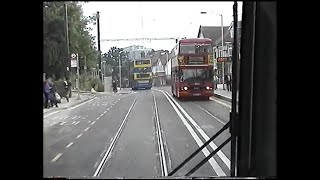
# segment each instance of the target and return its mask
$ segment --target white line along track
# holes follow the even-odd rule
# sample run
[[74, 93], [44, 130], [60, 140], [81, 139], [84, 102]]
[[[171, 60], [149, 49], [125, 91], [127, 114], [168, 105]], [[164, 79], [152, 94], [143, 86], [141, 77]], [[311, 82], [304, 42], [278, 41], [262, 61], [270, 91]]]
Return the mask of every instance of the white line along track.
[[[174, 99], [170, 97], [169, 93], [166, 92], [166, 91], [158, 90], [163, 93], [169, 102], [188, 130], [200, 148], [203, 144], [204, 144], [197, 134], [182, 114], [184, 114], [188, 119], [191, 123], [202, 136], [206, 136], [204, 137], [207, 141], [207, 137], [209, 140], [209, 138], [203, 131], [194, 121]], [[218, 164], [213, 157], [209, 159], [209, 163], [212, 167], [218, 176], [226, 176], [226, 174], [221, 168]], [[210, 153], [210, 152], [206, 147], [202, 149], [203, 154], [207, 157]], [[215, 148], [211, 146], [213, 149], [217, 149]], [[212, 145], [211, 142], [210, 145]]]
[[132, 109], [136, 102], [139, 95], [138, 95], [133, 102], [127, 113], [122, 122], [119, 128], [110, 145], [108, 149], [105, 153], [104, 156], [98, 166], [93, 176], [94, 177], [95, 177], [99, 176], [108, 157], [111, 153], [115, 146], [115, 144], [119, 138], [124, 127], [127, 121], [128, 116], [130, 113]]
[[152, 90], [153, 94], [154, 104], [155, 113], [155, 117], [156, 123], [155, 122], [156, 127], [156, 131], [158, 135], [157, 140], [158, 138], [158, 144], [160, 160], [160, 164], [161, 168], [162, 176], [167, 176], [168, 174], [167, 165], [164, 152], [164, 145], [163, 145], [161, 129], [159, 117], [157, 105], [155, 95], [153, 91]]
[[[209, 137], [204, 131], [186, 111], [180, 105], [177, 101], [170, 96], [168, 92], [163, 92], [166, 93], [171, 100], [175, 103], [178, 108], [187, 118], [205, 140], [206, 141], [208, 141], [210, 139]], [[226, 155], [225, 155], [221, 150], [217, 152], [218, 157], [223, 161], [230, 171], [230, 161]], [[217, 145], [212, 142], [209, 143], [209, 144], [213, 150], [217, 149]]]

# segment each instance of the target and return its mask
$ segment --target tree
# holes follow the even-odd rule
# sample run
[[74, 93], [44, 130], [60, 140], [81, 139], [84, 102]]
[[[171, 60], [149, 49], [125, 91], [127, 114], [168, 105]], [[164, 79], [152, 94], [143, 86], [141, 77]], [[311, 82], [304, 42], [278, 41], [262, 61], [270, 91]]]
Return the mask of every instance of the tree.
[[[91, 68], [96, 66], [97, 59], [97, 55], [95, 46], [94, 37], [89, 33], [90, 29], [88, 26], [93, 23], [95, 19], [91, 17], [86, 17], [83, 15], [82, 6], [83, 3], [75, 2], [69, 2], [44, 2], [43, 7], [43, 36], [44, 42], [43, 65], [43, 71], [47, 73], [49, 77], [56, 76], [57, 79], [65, 77], [65, 68], [69, 63], [70, 58], [67, 58], [66, 44], [65, 21], [65, 12], [64, 3], [68, 5], [67, 6], [69, 37], [69, 47], [70, 53], [78, 53], [80, 57], [86, 57], [86, 63], [89, 72]], [[84, 64], [85, 62], [80, 60], [80, 68], [84, 69]]]
[[118, 75], [119, 73], [119, 58], [121, 62], [121, 72], [122, 78], [125, 77], [129, 78], [129, 67], [128, 52], [126, 52], [122, 49], [124, 48], [111, 47], [110, 50], [102, 55], [102, 60], [105, 60], [107, 65], [108, 63], [112, 68], [113, 72], [112, 73], [112, 77], [119, 79]]

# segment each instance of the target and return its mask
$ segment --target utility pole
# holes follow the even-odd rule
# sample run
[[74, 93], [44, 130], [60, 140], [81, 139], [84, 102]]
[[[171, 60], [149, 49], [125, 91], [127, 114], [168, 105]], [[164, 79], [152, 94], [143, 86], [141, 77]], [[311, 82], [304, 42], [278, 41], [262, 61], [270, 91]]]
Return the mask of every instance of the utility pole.
[[119, 54], [119, 79], [120, 91], [121, 89], [121, 54]]
[[67, 3], [66, 2], [64, 3], [65, 9], [65, 27], [66, 43], [66, 47], [67, 55], [66, 59], [65, 76], [66, 76], [70, 78], [71, 74], [71, 68], [72, 70], [71, 66], [70, 55], [69, 44], [69, 40], [68, 19], [67, 7]]
[[[99, 76], [101, 80], [103, 80], [102, 73], [101, 58], [101, 53], [100, 38], [100, 15], [98, 10], [97, 13], [97, 30], [98, 46], [98, 53], [99, 51], [98, 58], [99, 63], [98, 70]], [[100, 70], [100, 74], [99, 72]]]
[[[222, 32], [221, 39], [221, 45], [222, 43], [221, 50], [221, 57], [223, 57], [223, 47], [224, 43], [223, 39], [224, 41], [223, 36], [224, 36], [223, 25], [223, 16], [224, 15], [220, 14], [221, 18], [221, 34]], [[226, 62], [222, 61], [222, 76], [223, 90], [225, 90], [225, 82], [224, 75], [225, 77], [224, 67], [225, 63]]]
[[86, 56], [84, 56], [85, 66], [84, 64], [85, 76], [87, 75], [87, 67], [86, 60]]
[[80, 95], [80, 75], [79, 71], [80, 67], [79, 59], [79, 55], [77, 52], [77, 83], [78, 95], [77, 100], [81, 100]]

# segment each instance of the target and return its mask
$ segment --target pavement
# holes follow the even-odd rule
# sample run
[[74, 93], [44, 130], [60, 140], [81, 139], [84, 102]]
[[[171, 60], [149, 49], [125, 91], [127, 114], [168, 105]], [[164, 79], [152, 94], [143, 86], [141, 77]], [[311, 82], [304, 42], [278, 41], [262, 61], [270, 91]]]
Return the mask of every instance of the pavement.
[[87, 101], [97, 96], [106, 95], [110, 95], [113, 93], [106, 92], [102, 92], [92, 93], [88, 91], [80, 91], [80, 99], [78, 99], [78, 91], [74, 90], [72, 90], [72, 96], [73, 97], [69, 98], [69, 102], [64, 98], [61, 99], [61, 103], [58, 104], [59, 107], [55, 107], [55, 106], [48, 109], [46, 108], [43, 109], [43, 113], [46, 114], [47, 114], [54, 111], [65, 109], [72, 107]]
[[[155, 87], [149, 90], [132, 91], [128, 88], [121, 89], [116, 93], [98, 93], [89, 100], [78, 105], [54, 113], [49, 113], [44, 117], [43, 140], [43, 176], [47, 177], [92, 178], [101, 164], [101, 174], [96, 178], [149, 178], [161, 176], [160, 156], [159, 152], [155, 119], [158, 117], [160, 123], [167, 169], [169, 173], [196, 150], [210, 137], [220, 130], [229, 120], [230, 108], [216, 101], [179, 101], [171, 97], [170, 87]], [[193, 177], [226, 176], [230, 175], [228, 165], [230, 161], [230, 142], [192, 175]], [[183, 176], [225, 140], [230, 137], [228, 129], [177, 172], [174, 176]], [[104, 158], [107, 152], [109, 152], [108, 158]], [[124, 127], [120, 131], [119, 127]], [[115, 143], [111, 147], [113, 140]]]
[[[214, 90], [214, 97], [222, 99], [231, 103], [232, 96], [232, 92], [231, 91], [223, 90], [223, 88], [222, 84], [218, 84], [217, 86], [217, 90]], [[239, 97], [238, 95], [237, 97]]]

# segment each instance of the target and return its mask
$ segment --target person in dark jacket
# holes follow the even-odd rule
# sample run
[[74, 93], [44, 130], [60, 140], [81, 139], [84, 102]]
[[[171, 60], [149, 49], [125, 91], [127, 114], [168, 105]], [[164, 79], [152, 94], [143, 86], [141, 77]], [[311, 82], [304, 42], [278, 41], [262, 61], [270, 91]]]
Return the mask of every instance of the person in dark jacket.
[[50, 92], [49, 93], [48, 98], [50, 102], [51, 107], [53, 107], [54, 104], [57, 108], [58, 107], [58, 103], [57, 99], [55, 95], [56, 91], [54, 84], [51, 82], [49, 84], [50, 88]]
[[227, 86], [227, 90], [230, 91], [231, 91], [232, 85], [231, 87], [232, 81], [232, 77], [230, 73], [229, 75], [227, 75], [226, 74], [225, 79]]
[[49, 108], [49, 98], [50, 88], [49, 83], [48, 81], [44, 81], [43, 84], [43, 90], [45, 102], [44, 101], [44, 106], [45, 108]]
[[113, 92], [117, 92], [117, 88], [116, 85], [117, 85], [115, 80], [113, 80], [112, 84], [113, 88]]

